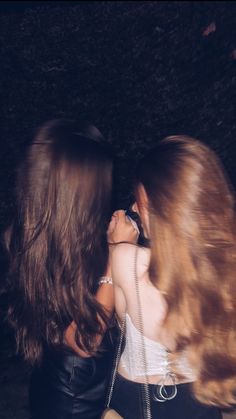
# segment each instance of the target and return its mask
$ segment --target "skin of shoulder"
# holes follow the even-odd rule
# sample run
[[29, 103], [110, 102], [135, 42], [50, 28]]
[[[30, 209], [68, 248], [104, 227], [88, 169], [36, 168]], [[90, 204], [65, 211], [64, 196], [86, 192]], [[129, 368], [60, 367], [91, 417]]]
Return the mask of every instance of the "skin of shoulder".
[[149, 249], [142, 247], [135, 245], [137, 244], [125, 243], [121, 243], [116, 245], [112, 253], [111, 261], [112, 269], [112, 274], [114, 285], [122, 287], [123, 281], [126, 280], [128, 274], [133, 272], [134, 260], [136, 251], [138, 252], [137, 257], [137, 271], [139, 278], [145, 272], [147, 272], [149, 264], [150, 257], [150, 253]]

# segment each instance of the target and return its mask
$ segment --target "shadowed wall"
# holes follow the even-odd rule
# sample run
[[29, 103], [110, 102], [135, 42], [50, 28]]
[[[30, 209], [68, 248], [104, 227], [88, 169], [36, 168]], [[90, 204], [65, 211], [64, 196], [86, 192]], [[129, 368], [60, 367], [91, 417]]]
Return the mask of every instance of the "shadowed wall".
[[57, 116], [80, 117], [86, 116], [100, 128], [113, 144], [120, 159], [117, 205], [126, 205], [128, 195], [130, 175], [134, 163], [144, 150], [166, 135], [183, 133], [192, 135], [210, 144], [222, 158], [234, 184], [236, 184], [236, 172], [234, 168], [236, 149], [234, 140], [236, 128], [235, 113], [236, 59], [236, 2], [127, 2], [68, 2], [46, 2], [43, 7], [40, 2], [22, 2], [24, 7], [3, 7], [0, 17], [1, 107], [1, 159], [0, 224], [4, 223], [10, 214], [12, 173], [32, 135], [32, 128], [46, 119]]

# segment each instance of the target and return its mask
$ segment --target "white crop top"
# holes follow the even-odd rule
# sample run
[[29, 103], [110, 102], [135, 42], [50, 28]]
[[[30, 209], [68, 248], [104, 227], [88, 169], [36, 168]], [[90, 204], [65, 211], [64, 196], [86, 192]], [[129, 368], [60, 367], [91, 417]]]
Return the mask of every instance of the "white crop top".
[[[120, 366], [124, 369], [131, 380], [138, 380], [139, 377], [145, 376], [145, 373], [142, 356], [142, 341], [140, 332], [134, 325], [128, 313], [126, 313], [126, 328], [125, 347], [120, 360]], [[168, 373], [171, 373], [171, 366], [173, 362], [168, 360], [168, 351], [166, 347], [159, 343], [144, 336], [143, 339], [145, 347], [147, 376], [156, 375], [163, 377], [168, 376]], [[174, 363], [180, 373], [190, 382], [195, 380], [196, 378], [192, 370], [188, 364], [186, 356], [184, 352], [183, 352], [177, 360], [175, 359]]]

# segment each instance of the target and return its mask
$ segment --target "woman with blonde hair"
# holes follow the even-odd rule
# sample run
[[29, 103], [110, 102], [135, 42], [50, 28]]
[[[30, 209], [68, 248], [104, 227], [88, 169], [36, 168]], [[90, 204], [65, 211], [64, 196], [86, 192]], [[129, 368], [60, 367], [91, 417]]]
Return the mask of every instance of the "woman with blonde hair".
[[[235, 204], [234, 194], [228, 183], [223, 169], [215, 153], [199, 141], [183, 136], [165, 138], [143, 158], [137, 169], [135, 194], [136, 200], [133, 209], [139, 213], [145, 234], [150, 242], [150, 249], [124, 243], [117, 245], [112, 255], [112, 272], [115, 290], [115, 303], [120, 323], [125, 322], [125, 345], [119, 363], [110, 406], [126, 419], [142, 418], [175, 419], [217, 419], [222, 417], [218, 407], [226, 407], [236, 402], [236, 277]], [[125, 229], [122, 215], [117, 212], [114, 234]]]

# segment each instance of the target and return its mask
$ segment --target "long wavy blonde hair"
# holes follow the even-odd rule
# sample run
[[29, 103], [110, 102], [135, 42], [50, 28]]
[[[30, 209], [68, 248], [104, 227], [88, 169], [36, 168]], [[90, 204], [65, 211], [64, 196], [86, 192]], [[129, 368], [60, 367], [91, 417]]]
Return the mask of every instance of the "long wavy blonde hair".
[[228, 181], [221, 164], [215, 153], [199, 141], [183, 136], [174, 136], [163, 139], [141, 162], [137, 171], [137, 185], [143, 185], [148, 198], [151, 252], [150, 275], [153, 282], [164, 294], [168, 305], [165, 326], [175, 339], [177, 351], [185, 349], [191, 363], [198, 377], [193, 384], [193, 392], [198, 400], [209, 405], [228, 406], [236, 402], [236, 251], [235, 228], [235, 202], [234, 193]]

